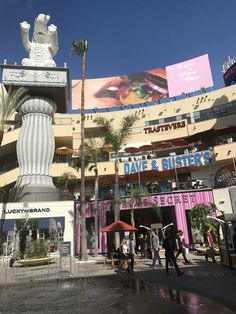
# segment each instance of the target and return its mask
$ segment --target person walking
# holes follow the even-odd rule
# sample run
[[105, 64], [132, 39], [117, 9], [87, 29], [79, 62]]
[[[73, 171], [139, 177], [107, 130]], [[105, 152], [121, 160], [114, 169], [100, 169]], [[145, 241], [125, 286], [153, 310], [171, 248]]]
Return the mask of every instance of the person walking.
[[184, 259], [185, 263], [189, 263], [191, 262], [187, 259], [186, 254], [186, 248], [184, 246], [184, 241], [183, 232], [182, 230], [178, 230], [176, 236], [176, 251], [177, 249], [176, 259], [177, 261], [178, 256], [182, 254], [182, 255]]
[[205, 257], [206, 261], [208, 261], [208, 257], [211, 257], [213, 262], [216, 262], [215, 255], [214, 244], [214, 240], [211, 232], [211, 228], [210, 225], [206, 231], [205, 236], [206, 234], [207, 243], [209, 247], [209, 248], [210, 249], [206, 250], [206, 254]]
[[150, 238], [152, 253], [153, 251], [153, 261], [152, 265], [155, 270], [156, 262], [158, 259], [159, 266], [163, 266], [162, 265], [161, 259], [159, 253], [160, 247], [160, 243], [158, 235], [157, 236], [154, 230], [151, 233], [151, 240]]
[[165, 235], [165, 239], [163, 241], [163, 247], [165, 250], [165, 256], [166, 262], [165, 260], [166, 266], [166, 274], [169, 275], [169, 265], [171, 262], [174, 266], [178, 276], [179, 277], [185, 273], [181, 272], [176, 261], [175, 255], [174, 254], [173, 243], [170, 231], [166, 231]]
[[145, 244], [146, 256], [148, 259], [152, 259], [151, 241], [151, 230], [149, 230], [147, 234], [146, 233], [144, 237], [145, 241]]
[[134, 262], [136, 254], [136, 248], [135, 237], [134, 233], [131, 233], [129, 236], [128, 249], [129, 253], [129, 257], [131, 261], [130, 262], [127, 269], [129, 273], [134, 273]]
[[140, 234], [138, 240], [139, 240], [139, 244], [141, 253], [141, 258], [146, 258], [145, 244], [145, 240], [143, 234]]

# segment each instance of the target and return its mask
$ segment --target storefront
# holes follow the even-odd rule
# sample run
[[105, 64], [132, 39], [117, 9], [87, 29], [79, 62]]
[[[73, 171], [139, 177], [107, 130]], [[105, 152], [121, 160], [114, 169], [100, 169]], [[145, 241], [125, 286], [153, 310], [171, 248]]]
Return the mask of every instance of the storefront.
[[0, 230], [1, 234], [0, 245], [0, 255], [6, 256], [10, 255], [17, 237], [17, 234], [24, 232], [28, 234], [30, 232], [33, 240], [40, 239], [44, 241], [48, 241], [53, 238], [55, 244], [52, 250], [58, 250], [58, 244], [63, 241], [71, 241], [72, 253], [73, 255], [74, 241], [74, 201], [61, 201], [59, 202], [54, 202], [20, 203], [13, 203], [1, 204], [0, 211]]
[[[186, 244], [191, 244], [197, 241], [193, 238], [194, 228], [194, 221], [192, 225], [188, 214], [188, 212], [196, 205], [200, 203], [208, 204], [213, 202], [213, 194], [211, 189], [204, 189], [206, 190], [167, 193], [155, 194], [147, 196], [143, 196], [138, 204], [137, 203], [133, 204], [132, 198], [122, 198], [120, 206], [121, 214], [126, 222], [130, 224], [130, 208], [134, 207], [136, 213], [141, 209], [143, 217], [141, 219], [139, 214], [135, 215], [140, 219], [135, 218], [136, 227], [139, 228], [139, 225], [143, 225], [148, 222], [153, 223], [157, 222], [153, 216], [148, 221], [145, 215], [145, 209], [148, 217], [149, 214], [148, 209], [157, 207], [161, 209], [163, 218], [165, 224], [169, 223], [173, 223], [177, 229], [183, 230]], [[114, 204], [113, 204], [112, 200], [99, 201], [99, 230], [111, 222], [109, 217], [113, 211]], [[94, 209], [93, 211], [94, 202], [88, 202], [86, 209], [86, 218], [87, 238], [88, 248], [91, 252], [93, 248], [89, 243], [93, 243], [94, 233]], [[107, 252], [107, 235], [103, 233], [99, 233], [99, 252], [102, 253]], [[77, 223], [76, 229], [77, 239], [76, 250], [78, 254], [80, 247], [80, 228]], [[80, 204], [76, 204], [77, 209]], [[122, 213], [126, 211], [126, 215]]]

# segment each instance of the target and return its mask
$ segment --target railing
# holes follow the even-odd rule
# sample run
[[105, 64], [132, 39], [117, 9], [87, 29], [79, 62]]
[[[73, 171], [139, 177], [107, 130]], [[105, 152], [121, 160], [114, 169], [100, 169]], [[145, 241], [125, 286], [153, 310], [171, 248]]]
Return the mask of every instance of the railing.
[[9, 163], [1, 166], [0, 169], [0, 174], [3, 173], [7, 172], [18, 167], [18, 162], [16, 161]]

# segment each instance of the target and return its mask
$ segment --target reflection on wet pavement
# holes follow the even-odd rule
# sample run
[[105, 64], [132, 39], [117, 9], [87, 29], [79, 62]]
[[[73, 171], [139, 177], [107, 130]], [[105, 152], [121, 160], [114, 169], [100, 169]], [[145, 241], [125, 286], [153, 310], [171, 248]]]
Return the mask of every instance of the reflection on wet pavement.
[[61, 313], [65, 314], [69, 313], [92, 314], [96, 313], [107, 314], [134, 314], [155, 313], [173, 314], [184, 313], [199, 314], [206, 313], [229, 314], [234, 312], [214, 301], [191, 293], [153, 284], [148, 284], [134, 275], [124, 274], [100, 277], [94, 277], [48, 281], [29, 284], [4, 287], [0, 287], [1, 302], [0, 303], [0, 313], [6, 314], [9, 313], [42, 313], [46, 314]]
[[[178, 290], [174, 288], [170, 288], [157, 285], [148, 284], [134, 276], [124, 277], [120, 279], [122, 283], [126, 289], [131, 289], [135, 294], [139, 294], [143, 293], [143, 299], [145, 294], [152, 295], [158, 298], [180, 305], [184, 306], [182, 313], [192, 313], [196, 314], [205, 313], [210, 313], [208, 314], [215, 313], [221, 314], [230, 313], [236, 313], [222, 305], [212, 300], [198, 295], [193, 293]], [[158, 313], [164, 313], [160, 307]]]

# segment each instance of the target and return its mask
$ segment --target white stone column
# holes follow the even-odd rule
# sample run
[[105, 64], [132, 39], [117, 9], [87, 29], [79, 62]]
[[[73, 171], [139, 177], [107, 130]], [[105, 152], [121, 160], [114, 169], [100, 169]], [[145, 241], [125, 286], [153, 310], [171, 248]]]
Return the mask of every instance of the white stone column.
[[[55, 148], [55, 144], [54, 135], [52, 127], [52, 117], [56, 110], [56, 103], [50, 99], [42, 97], [32, 97], [20, 107], [19, 111], [22, 116], [22, 126], [17, 143], [17, 156], [19, 165], [20, 173], [14, 189], [15, 201], [24, 199], [31, 200], [39, 200], [58, 199], [58, 192], [53, 183], [50, 173], [50, 169], [53, 159]], [[47, 193], [56, 193], [56, 197], [51, 196], [47, 197]]]

